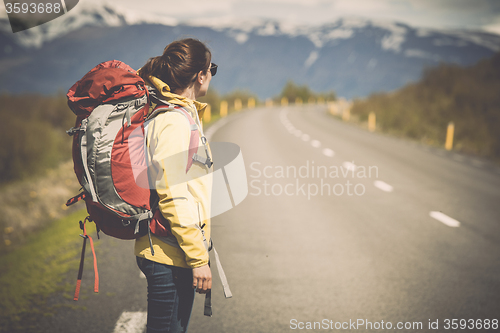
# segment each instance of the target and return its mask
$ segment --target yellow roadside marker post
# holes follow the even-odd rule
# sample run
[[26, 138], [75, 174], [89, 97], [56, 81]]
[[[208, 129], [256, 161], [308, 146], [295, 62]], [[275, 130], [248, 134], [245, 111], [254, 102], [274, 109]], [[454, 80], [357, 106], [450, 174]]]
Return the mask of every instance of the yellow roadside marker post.
[[344, 106], [343, 109], [342, 116], [342, 120], [345, 121], [349, 121], [350, 117], [350, 108], [346, 106]]
[[454, 130], [454, 123], [452, 122], [451, 121], [448, 125], [447, 130], [445, 146], [445, 149], [449, 151], [452, 150], [453, 146]]
[[254, 108], [256, 104], [255, 99], [251, 97], [251, 98], [248, 99], [248, 103], [247, 105], [249, 109]]
[[235, 99], [234, 103], [234, 107], [236, 111], [240, 111], [242, 108], [242, 103], [241, 99], [237, 98], [239, 99]]
[[221, 118], [223, 118], [227, 116], [228, 110], [228, 105], [227, 101], [221, 101], [220, 108], [220, 114]]
[[328, 112], [332, 115], [338, 114], [337, 113], [338, 107], [336, 103], [334, 102], [328, 102]]
[[370, 132], [374, 132], [376, 128], [376, 116], [374, 112], [370, 112], [368, 118], [368, 128]]

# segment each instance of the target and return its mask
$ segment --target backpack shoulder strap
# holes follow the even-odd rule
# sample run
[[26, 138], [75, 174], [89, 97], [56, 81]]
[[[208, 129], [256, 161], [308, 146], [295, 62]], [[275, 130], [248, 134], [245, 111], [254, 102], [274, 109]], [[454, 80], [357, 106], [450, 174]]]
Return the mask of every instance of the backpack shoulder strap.
[[207, 156], [208, 157], [204, 157], [197, 154], [198, 148], [198, 143], [200, 138], [200, 134], [201, 130], [187, 110], [186, 110], [181, 106], [170, 104], [160, 100], [162, 102], [167, 104], [161, 104], [154, 108], [153, 110], [147, 118], [146, 121], [151, 119], [155, 117], [159, 114], [165, 112], [176, 112], [182, 114], [186, 118], [189, 123], [191, 133], [189, 146], [188, 151], [188, 162], [186, 168], [186, 173], [188, 172], [194, 162], [197, 162], [210, 168], [213, 164], [206, 145], [206, 140], [202, 135], [202, 143], [204, 144]]

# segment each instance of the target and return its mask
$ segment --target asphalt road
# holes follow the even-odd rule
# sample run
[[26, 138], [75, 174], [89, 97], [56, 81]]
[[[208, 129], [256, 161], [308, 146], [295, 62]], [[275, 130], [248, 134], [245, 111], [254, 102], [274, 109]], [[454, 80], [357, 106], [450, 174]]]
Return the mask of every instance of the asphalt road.
[[[249, 195], [240, 205], [213, 219], [213, 237], [233, 293], [233, 298], [225, 300], [220, 284], [216, 278], [213, 294], [213, 318], [203, 317], [203, 296], [197, 296], [190, 325], [190, 333], [229, 332], [349, 331], [430, 332], [452, 332], [464, 325], [467, 331], [493, 331], [500, 317], [500, 171], [483, 161], [375, 133], [342, 122], [326, 114], [325, 107], [297, 106], [253, 109], [230, 116], [219, 125], [211, 140], [236, 143], [241, 147], [248, 177]], [[146, 282], [140, 275], [133, 256], [133, 242], [105, 239], [100, 241], [98, 257], [100, 267], [101, 293], [92, 295], [91, 257], [87, 257], [83, 296], [77, 305], [86, 309], [78, 310], [65, 306], [53, 317], [40, 319], [40, 332], [140, 332], [146, 306]]]

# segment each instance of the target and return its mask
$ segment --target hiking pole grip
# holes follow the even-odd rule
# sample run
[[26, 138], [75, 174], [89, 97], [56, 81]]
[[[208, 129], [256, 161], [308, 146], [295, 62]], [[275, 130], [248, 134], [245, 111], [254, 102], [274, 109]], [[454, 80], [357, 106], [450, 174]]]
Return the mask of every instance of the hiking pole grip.
[[74, 300], [74, 301], [78, 301], [79, 295], [81, 284], [81, 279], [77, 280], [75, 291]]

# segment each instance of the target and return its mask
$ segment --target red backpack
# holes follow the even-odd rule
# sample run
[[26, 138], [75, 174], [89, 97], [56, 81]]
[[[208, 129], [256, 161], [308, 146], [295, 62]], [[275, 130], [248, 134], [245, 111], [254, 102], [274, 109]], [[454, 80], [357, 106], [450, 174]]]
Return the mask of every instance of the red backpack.
[[95, 222], [97, 231], [101, 230], [107, 235], [121, 239], [135, 239], [143, 235], [152, 233], [166, 237], [171, 236], [168, 226], [160, 211], [151, 205], [151, 187], [142, 185], [148, 183], [147, 165], [144, 148], [144, 122], [160, 112], [176, 111], [185, 115], [190, 124], [191, 135], [186, 173], [191, 166], [198, 147], [199, 133], [195, 122], [186, 110], [178, 106], [166, 104], [159, 104], [148, 117], [150, 106], [150, 94], [143, 80], [132, 68], [120, 61], [114, 60], [101, 63], [95, 67], [71, 87], [67, 93], [68, 105], [77, 117], [75, 126], [66, 132], [73, 137], [73, 151], [74, 170], [83, 191], [67, 201], [66, 205], [71, 205], [82, 199], [85, 201], [89, 216], [80, 224], [84, 239], [79, 273], [74, 300], [78, 299], [83, 269], [83, 263], [86, 239], [89, 239], [94, 257], [95, 283], [94, 291], [98, 293], [98, 275], [92, 238], [86, 233], [85, 222]]

